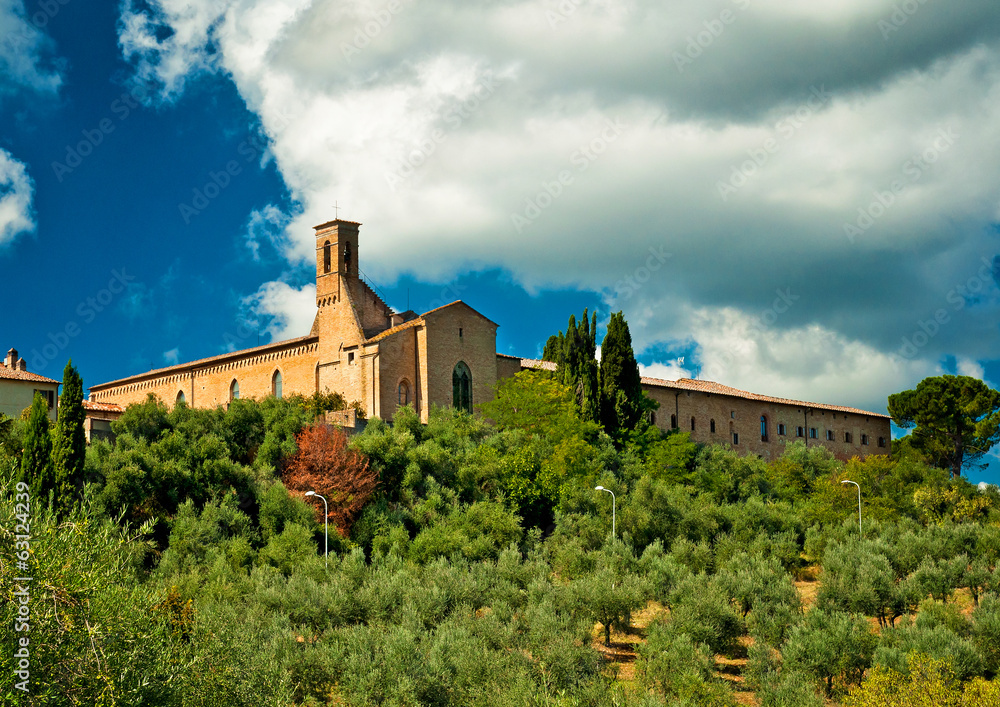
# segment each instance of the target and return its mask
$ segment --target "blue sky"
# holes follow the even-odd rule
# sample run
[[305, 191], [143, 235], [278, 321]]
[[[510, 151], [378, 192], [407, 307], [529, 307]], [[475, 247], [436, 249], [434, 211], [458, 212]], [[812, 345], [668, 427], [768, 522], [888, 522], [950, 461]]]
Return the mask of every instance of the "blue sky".
[[612, 0], [487, 2], [463, 0], [127, 0], [116, 3], [0, 0], [0, 258], [6, 297], [2, 331], [34, 370], [57, 378], [70, 355], [89, 384], [305, 332], [312, 319], [311, 226], [339, 215], [363, 223], [359, 263], [395, 308], [422, 310], [460, 297], [499, 323], [498, 350], [532, 357], [573, 312], [625, 310], [645, 373], [663, 377], [698, 376], [758, 392], [885, 411], [886, 396], [944, 371], [1000, 380], [998, 217], [1000, 207], [1000, 8], [990, 1], [914, 4], [911, 13], [890, 0], [850, 0], [808, 5], [780, 0]]

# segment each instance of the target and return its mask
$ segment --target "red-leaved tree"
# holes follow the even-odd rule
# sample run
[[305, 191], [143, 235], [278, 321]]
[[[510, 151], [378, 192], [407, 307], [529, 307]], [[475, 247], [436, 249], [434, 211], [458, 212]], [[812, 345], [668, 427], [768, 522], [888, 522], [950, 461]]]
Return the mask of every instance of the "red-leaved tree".
[[[283, 476], [283, 483], [290, 492], [302, 494], [311, 490], [325, 497], [329, 505], [328, 521], [345, 537], [364, 506], [374, 493], [379, 481], [377, 472], [370, 467], [368, 459], [362, 454], [349, 448], [347, 436], [344, 432], [321, 424], [303, 428], [297, 438], [298, 450], [290, 459]], [[322, 501], [317, 499], [317, 516], [322, 522], [323, 516]]]

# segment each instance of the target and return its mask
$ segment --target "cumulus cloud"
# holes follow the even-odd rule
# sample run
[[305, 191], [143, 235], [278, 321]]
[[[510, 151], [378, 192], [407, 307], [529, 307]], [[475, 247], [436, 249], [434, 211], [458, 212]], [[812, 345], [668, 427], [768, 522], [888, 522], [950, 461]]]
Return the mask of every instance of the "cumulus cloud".
[[12, 241], [20, 234], [32, 232], [35, 227], [32, 203], [34, 190], [34, 186], [25, 165], [13, 158], [12, 154], [0, 149], [0, 247]]
[[0, 0], [0, 94], [23, 88], [44, 92], [54, 92], [61, 85], [61, 77], [56, 67], [57, 61], [52, 58], [52, 43], [42, 29], [61, 7], [58, 3], [54, 8], [37, 8], [33, 15], [27, 15], [23, 0]]
[[263, 284], [257, 292], [244, 300], [244, 304], [253, 315], [268, 323], [265, 329], [271, 336], [273, 341], [308, 335], [317, 311], [315, 302], [316, 294], [314, 284], [308, 284], [298, 289], [286, 283], [278, 281]]
[[[158, 85], [163, 100], [176, 98], [191, 78], [211, 72], [231, 77], [271, 140], [274, 159], [293, 197], [296, 212], [265, 219], [269, 228], [284, 227], [283, 254], [294, 264], [312, 259], [312, 225], [328, 220], [334, 200], [347, 207], [341, 215], [365, 222], [362, 258], [374, 278], [388, 282], [406, 271], [439, 282], [474, 268], [503, 266], [527, 289], [570, 287], [601, 291], [638, 331], [637, 347], [685, 341], [697, 351], [706, 372], [738, 344], [748, 356], [720, 370], [721, 382], [795, 397], [875, 400], [867, 388], [909, 383], [949, 354], [974, 362], [991, 357], [999, 345], [997, 283], [979, 275], [998, 250], [992, 229], [1000, 207], [1000, 10], [994, 0], [919, 4], [909, 13], [892, 0], [797, 4], [774, 0], [588, 0], [582, 3], [447, 0], [389, 3], [357, 0], [127, 0], [119, 40], [139, 79]], [[299, 311], [288, 285], [269, 283], [260, 292]], [[748, 322], [770, 320], [781, 292], [797, 298], [778, 318], [750, 331]], [[966, 286], [979, 277], [978, 293]]]

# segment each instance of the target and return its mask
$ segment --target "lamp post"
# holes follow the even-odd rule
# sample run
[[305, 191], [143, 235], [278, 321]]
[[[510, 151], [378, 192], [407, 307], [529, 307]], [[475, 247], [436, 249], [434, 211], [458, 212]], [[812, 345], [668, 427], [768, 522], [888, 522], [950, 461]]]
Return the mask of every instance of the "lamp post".
[[859, 485], [855, 482], [848, 480], [842, 480], [841, 483], [844, 484], [852, 484], [856, 486], [858, 490], [858, 497], [859, 519], [859, 535], [863, 535], [862, 527], [861, 522], [861, 490]]
[[324, 506], [325, 545], [325, 550], [324, 554], [326, 567], [328, 567], [328, 509], [327, 500], [323, 496], [318, 494], [313, 491], [309, 491], [304, 494], [308, 497], [313, 496], [318, 497], [323, 500]]
[[607, 492], [612, 495], [613, 503], [613, 519], [612, 532], [613, 538], [616, 537], [616, 498], [615, 494], [611, 490], [607, 489], [602, 486], [596, 486], [595, 490]]

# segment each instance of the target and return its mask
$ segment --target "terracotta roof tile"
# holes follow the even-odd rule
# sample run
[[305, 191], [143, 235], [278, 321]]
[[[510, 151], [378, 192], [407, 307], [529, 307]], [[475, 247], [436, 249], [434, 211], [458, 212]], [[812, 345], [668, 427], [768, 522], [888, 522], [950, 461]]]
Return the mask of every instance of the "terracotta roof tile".
[[889, 419], [888, 415], [873, 412], [851, 407], [809, 402], [782, 398], [753, 393], [710, 381], [695, 379], [682, 379], [675, 381], [670, 381], [644, 376], [641, 380], [644, 385], [729, 396], [762, 402], [799, 406], [820, 410], [827, 410]]
[[522, 368], [527, 368], [539, 370], [555, 371], [557, 368], [557, 363], [535, 359], [521, 359], [521, 364]]
[[59, 381], [26, 371], [22, 371], [8, 368], [0, 363], [0, 379], [11, 380], [15, 380], [53, 384], [59, 384]]
[[389, 328], [365, 340], [365, 343], [371, 343], [380, 341], [388, 337], [407, 329], [411, 328], [415, 326], [424, 324], [422, 317], [418, 317], [393, 327]]
[[88, 400], [83, 400], [83, 406], [86, 411], [120, 413], [124, 412], [124, 408], [118, 404], [112, 403], [108, 403], [96, 402]]
[[89, 387], [90, 391], [114, 387], [142, 379], [159, 377], [204, 366], [210, 364], [244, 357], [250, 355], [314, 342], [319, 340], [313, 334], [271, 343], [247, 349], [240, 350], [159, 369], [155, 369], [139, 374]]

